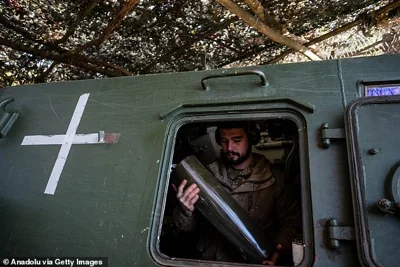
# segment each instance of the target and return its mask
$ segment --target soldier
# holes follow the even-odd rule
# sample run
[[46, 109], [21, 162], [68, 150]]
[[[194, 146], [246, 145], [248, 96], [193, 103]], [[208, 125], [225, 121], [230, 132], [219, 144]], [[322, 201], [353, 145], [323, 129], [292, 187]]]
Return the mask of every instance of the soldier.
[[[230, 194], [259, 226], [276, 246], [276, 250], [271, 258], [262, 264], [276, 265], [279, 257], [279, 263], [287, 264], [291, 259], [291, 246], [296, 234], [301, 231], [301, 215], [300, 210], [291, 196], [285, 191], [283, 182], [284, 174], [272, 167], [267, 159], [262, 155], [252, 152], [252, 145], [257, 144], [260, 138], [260, 133], [255, 124], [247, 122], [223, 122], [218, 125], [215, 135], [217, 143], [221, 146], [221, 157], [207, 167], [216, 179]], [[200, 190], [195, 183], [186, 188], [187, 181], [185, 179], [177, 189], [177, 198], [181, 204], [174, 209], [174, 222], [183, 231], [193, 231], [196, 227], [198, 221], [194, 212], [196, 203], [199, 197]], [[240, 262], [241, 260], [225, 239], [219, 233], [207, 231], [201, 238], [197, 248], [201, 254], [201, 258], [207, 260], [232, 261]]]

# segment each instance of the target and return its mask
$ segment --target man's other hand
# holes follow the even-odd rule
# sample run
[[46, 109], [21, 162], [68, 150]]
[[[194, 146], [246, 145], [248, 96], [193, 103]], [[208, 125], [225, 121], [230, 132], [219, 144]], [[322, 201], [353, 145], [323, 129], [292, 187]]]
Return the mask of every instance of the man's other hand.
[[282, 245], [278, 244], [276, 250], [273, 254], [271, 258], [272, 259], [267, 260], [262, 262], [263, 265], [268, 265], [275, 266], [277, 262], [279, 257], [279, 253], [278, 252], [282, 249]]
[[193, 184], [189, 186], [189, 187], [185, 189], [186, 183], [187, 185], [187, 180], [183, 180], [179, 186], [177, 190], [176, 187], [177, 186], [173, 186], [177, 193], [176, 197], [177, 197], [181, 205], [186, 216], [191, 217], [195, 208], [194, 205], [197, 201], [199, 198], [199, 194], [200, 190], [197, 186], [196, 184]]

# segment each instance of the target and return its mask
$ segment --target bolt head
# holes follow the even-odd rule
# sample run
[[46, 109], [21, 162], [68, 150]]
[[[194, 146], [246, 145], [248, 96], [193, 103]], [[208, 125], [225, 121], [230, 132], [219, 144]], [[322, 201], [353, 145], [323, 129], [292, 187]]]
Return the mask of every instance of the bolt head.
[[379, 149], [377, 148], [371, 148], [368, 152], [369, 154], [374, 155], [375, 155], [379, 153]]

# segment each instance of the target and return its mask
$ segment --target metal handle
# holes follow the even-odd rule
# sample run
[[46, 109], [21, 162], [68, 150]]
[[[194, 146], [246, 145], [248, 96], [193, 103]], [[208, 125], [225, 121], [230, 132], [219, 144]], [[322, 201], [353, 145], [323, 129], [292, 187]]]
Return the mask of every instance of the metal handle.
[[14, 112], [6, 111], [5, 108], [8, 104], [14, 101], [14, 98], [5, 98], [7, 99], [0, 100], [0, 138], [1, 138], [5, 137], [12, 126], [16, 120], [19, 116], [19, 112]]
[[226, 77], [237, 76], [252, 75], [256, 75], [260, 77], [261, 81], [261, 86], [266, 88], [270, 85], [269, 84], [263, 72], [259, 70], [247, 70], [249, 71], [244, 71], [229, 73], [225, 73], [209, 75], [206, 75], [202, 78], [201, 83], [203, 90], [207, 92], [208, 91], [211, 89], [210, 87], [206, 85], [205, 81], [209, 79]]
[[7, 99], [0, 100], [0, 111], [6, 112], [5, 109], [5, 108], [7, 105], [15, 100], [14, 98], [5, 98]]

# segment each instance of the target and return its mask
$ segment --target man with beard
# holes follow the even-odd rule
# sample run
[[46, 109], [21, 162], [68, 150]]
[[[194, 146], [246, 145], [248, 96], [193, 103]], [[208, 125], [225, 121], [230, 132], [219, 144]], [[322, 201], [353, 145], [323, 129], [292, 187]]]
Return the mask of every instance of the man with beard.
[[[263, 264], [275, 265], [276, 263], [283, 264], [290, 264], [291, 258], [291, 244], [295, 237], [301, 230], [301, 217], [300, 210], [290, 195], [284, 190], [283, 173], [272, 167], [267, 159], [262, 155], [252, 152], [252, 145], [257, 144], [260, 138], [260, 134], [255, 124], [248, 122], [223, 122], [218, 125], [215, 135], [217, 143], [221, 146], [221, 157], [207, 167], [217, 180], [241, 206], [247, 213], [264, 231], [266, 235], [276, 246], [276, 251], [270, 260], [263, 262]], [[184, 231], [193, 231], [197, 226], [205, 226], [198, 221], [194, 206], [198, 199], [200, 190], [195, 183], [187, 187], [185, 179], [177, 189], [177, 197], [180, 203], [174, 211], [174, 220], [178, 228]], [[209, 227], [205, 228], [197, 248], [201, 254], [200, 258], [206, 260], [230, 261], [243, 262], [239, 255], [223, 237], [219, 232]]]

